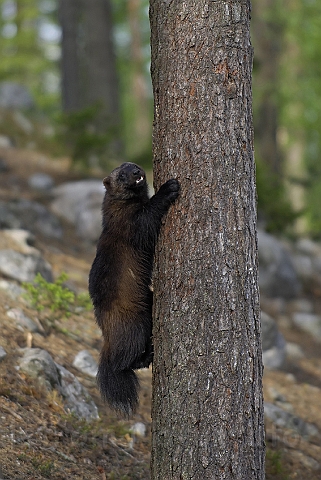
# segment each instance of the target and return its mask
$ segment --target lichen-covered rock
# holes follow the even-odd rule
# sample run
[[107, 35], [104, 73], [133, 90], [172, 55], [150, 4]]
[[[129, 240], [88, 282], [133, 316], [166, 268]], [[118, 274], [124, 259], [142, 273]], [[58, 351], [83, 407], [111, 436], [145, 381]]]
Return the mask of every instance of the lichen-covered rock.
[[39, 273], [49, 282], [53, 282], [53, 277], [51, 268], [48, 262], [43, 259], [40, 254], [24, 254], [14, 250], [7, 249], [3, 250], [0, 250], [0, 273], [11, 279], [21, 282], [32, 282], [34, 279], [37, 273]]
[[73, 362], [73, 366], [79, 370], [80, 371], [92, 377], [96, 377], [98, 369], [98, 367], [97, 363], [90, 353], [86, 350], [81, 350], [76, 356]]
[[259, 283], [261, 291], [268, 297], [282, 297], [288, 299], [294, 298], [301, 292], [301, 285], [297, 274], [294, 265], [291, 255], [285, 248], [280, 241], [271, 235], [263, 231], [258, 231], [259, 260], [260, 264], [259, 269]]
[[23, 356], [19, 361], [20, 370], [32, 377], [37, 379], [40, 385], [49, 391], [55, 389], [59, 392], [64, 400], [66, 409], [80, 417], [90, 421], [99, 418], [98, 409], [85, 388], [73, 374], [60, 365], [55, 363], [50, 354], [45, 350], [37, 348], [27, 348], [23, 350]]

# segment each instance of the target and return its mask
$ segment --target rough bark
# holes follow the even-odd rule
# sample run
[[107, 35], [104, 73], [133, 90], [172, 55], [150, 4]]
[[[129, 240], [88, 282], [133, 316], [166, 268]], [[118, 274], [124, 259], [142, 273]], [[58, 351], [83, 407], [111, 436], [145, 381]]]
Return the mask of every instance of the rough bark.
[[168, 215], [158, 243], [154, 276], [154, 326], [152, 475], [152, 479], [264, 479], [264, 444], [261, 347], [260, 334], [257, 253], [255, 172], [253, 148], [251, 78], [252, 64], [252, 50], [249, 31], [250, 5], [249, 0], [227, 1], [191, 0], [179, 1], [150, 0], [152, 60], [152, 76], [154, 95], [154, 125], [153, 140], [155, 187], [170, 177], [177, 177], [181, 184], [181, 196]]

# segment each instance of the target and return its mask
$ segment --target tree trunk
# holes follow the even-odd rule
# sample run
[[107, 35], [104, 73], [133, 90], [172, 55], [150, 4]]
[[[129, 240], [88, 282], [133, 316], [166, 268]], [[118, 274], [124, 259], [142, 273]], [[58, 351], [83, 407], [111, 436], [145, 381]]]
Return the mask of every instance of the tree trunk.
[[178, 178], [181, 185], [180, 197], [168, 214], [158, 243], [154, 273], [154, 326], [152, 475], [152, 479], [264, 479], [264, 444], [261, 346], [260, 333], [256, 224], [256, 197], [253, 146], [251, 81], [252, 53], [249, 30], [250, 4], [249, 0], [227, 1], [192, 0], [178, 1], [150, 0], [152, 60], [152, 76], [154, 95], [154, 126], [153, 139], [155, 188], [170, 177]]
[[79, 21], [79, 2], [76, 0], [59, 0], [58, 12], [60, 24], [62, 29], [62, 55], [61, 62], [62, 84], [62, 103], [64, 112], [72, 112], [81, 109], [82, 105], [82, 101], [80, 93], [80, 73], [78, 37]]
[[85, 97], [88, 105], [99, 104], [101, 109], [99, 116], [98, 130], [103, 133], [109, 127], [119, 127], [120, 112], [119, 101], [118, 80], [116, 70], [116, 64], [113, 47], [112, 30], [112, 14], [110, 0], [83, 0], [85, 41], [86, 77], [86, 92]]
[[256, 149], [257, 158], [266, 164], [271, 172], [276, 174], [275, 182], [281, 182], [282, 166], [282, 159], [278, 137], [279, 119], [278, 121], [279, 102], [277, 97], [279, 89], [279, 67], [280, 63], [281, 47], [284, 43], [283, 36], [283, 32], [284, 28], [278, 14], [279, 3], [278, 0], [253, 0], [253, 30], [255, 50], [256, 70], [256, 90], [258, 94], [258, 98], [259, 108], [255, 115]]
[[127, 4], [128, 20], [131, 38], [131, 59], [132, 69], [131, 90], [134, 113], [134, 119], [132, 127], [134, 138], [139, 138], [139, 142], [135, 142], [132, 153], [140, 154], [145, 152], [150, 147], [151, 127], [151, 104], [148, 92], [148, 87], [144, 73], [145, 66], [143, 52], [143, 46], [140, 17], [141, 9], [141, 0], [128, 0]]

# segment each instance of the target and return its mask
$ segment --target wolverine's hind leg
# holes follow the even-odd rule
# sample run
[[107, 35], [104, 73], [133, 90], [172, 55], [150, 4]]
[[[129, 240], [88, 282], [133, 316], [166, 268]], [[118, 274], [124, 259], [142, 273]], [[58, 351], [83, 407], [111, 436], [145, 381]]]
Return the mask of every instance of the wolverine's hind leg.
[[138, 357], [132, 365], [131, 368], [135, 369], [148, 368], [152, 362], [153, 358], [153, 346], [151, 341], [150, 341], [145, 350], [140, 357]]

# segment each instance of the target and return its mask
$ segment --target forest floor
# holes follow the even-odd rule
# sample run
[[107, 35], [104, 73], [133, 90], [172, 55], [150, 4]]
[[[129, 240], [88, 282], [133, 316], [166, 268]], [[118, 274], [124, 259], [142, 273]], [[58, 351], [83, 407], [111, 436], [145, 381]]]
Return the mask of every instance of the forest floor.
[[[137, 414], [128, 420], [120, 419], [102, 403], [94, 380], [78, 371], [72, 366], [73, 359], [80, 350], [86, 349], [98, 360], [101, 336], [91, 312], [63, 319], [45, 334], [35, 333], [31, 336], [16, 327], [6, 313], [8, 309], [20, 307], [31, 319], [38, 314], [27, 305], [23, 298], [13, 299], [0, 289], [0, 344], [8, 354], [0, 364], [0, 479], [16, 480], [63, 479], [103, 480], [111, 479], [148, 480], [151, 437], [151, 369], [138, 372], [141, 380], [140, 404]], [[298, 331], [284, 331], [285, 338], [300, 345], [306, 356], [296, 366], [290, 365], [283, 371], [266, 371], [264, 377], [265, 400], [271, 401], [271, 392], [278, 391], [291, 404], [296, 415], [321, 429], [321, 349], [309, 336]], [[16, 368], [22, 348], [30, 345], [48, 350], [55, 361], [73, 373], [88, 390], [99, 410], [100, 419], [89, 423], [82, 421], [65, 411], [59, 395], [42, 390], [36, 382], [18, 372]], [[311, 458], [321, 462], [321, 441], [310, 442], [283, 430], [276, 430], [272, 424], [266, 424], [267, 450], [267, 479], [283, 480], [287, 479], [310, 480], [321, 479], [321, 472], [315, 470]], [[0, 200], [19, 198], [33, 199], [45, 204], [49, 200], [30, 189], [27, 180], [32, 173], [43, 172], [51, 175], [57, 184], [80, 177], [70, 171], [68, 160], [52, 161], [39, 153], [11, 149], [0, 151], [0, 156], [10, 168], [0, 174]], [[73, 286], [86, 292], [88, 275], [95, 249], [81, 243], [70, 226], [64, 225], [65, 236], [60, 241], [37, 237], [35, 246], [52, 266], [55, 276], [66, 271]], [[131, 426], [140, 421], [146, 426], [146, 436], [140, 436], [131, 432]]]

